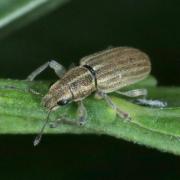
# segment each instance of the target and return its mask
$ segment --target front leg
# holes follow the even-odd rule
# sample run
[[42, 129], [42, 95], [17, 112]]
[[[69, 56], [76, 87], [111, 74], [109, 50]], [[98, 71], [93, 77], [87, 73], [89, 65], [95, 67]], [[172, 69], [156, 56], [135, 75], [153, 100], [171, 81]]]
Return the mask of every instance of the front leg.
[[57, 76], [60, 78], [63, 76], [66, 71], [64, 67], [60, 64], [54, 60], [50, 60], [52, 61], [46, 62], [46, 63], [42, 65], [31, 73], [27, 78], [27, 79], [25, 80], [32, 81], [42, 72], [47, 68], [49, 67], [53, 69]]
[[[46, 62], [46, 63], [42, 65], [30, 74], [26, 79], [28, 81], [32, 81], [42, 72], [48, 67], [52, 68], [58, 76], [60, 78], [64, 75], [65, 71], [65, 69], [62, 65], [57, 62], [53, 60], [52, 60], [48, 62]], [[24, 90], [14, 86], [8, 86], [10, 85], [6, 86], [0, 87], [0, 89], [4, 89], [15, 90], [25, 92], [29, 92], [36, 95], [41, 95], [41, 96], [43, 95], [39, 92], [31, 88], [29, 88], [26, 90]]]
[[87, 119], [87, 111], [84, 105], [82, 100], [78, 102], [77, 117], [75, 120], [72, 120], [66, 117], [68, 115], [64, 114], [56, 120], [50, 123], [50, 128], [55, 128], [60, 124], [65, 124], [78, 126], [80, 125], [84, 125], [86, 123]]

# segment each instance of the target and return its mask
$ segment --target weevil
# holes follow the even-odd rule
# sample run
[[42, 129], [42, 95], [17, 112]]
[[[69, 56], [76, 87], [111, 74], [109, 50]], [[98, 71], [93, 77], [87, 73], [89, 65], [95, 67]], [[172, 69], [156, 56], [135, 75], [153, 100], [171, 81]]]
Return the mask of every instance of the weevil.
[[[147, 93], [146, 89], [140, 89], [132, 90], [125, 92], [121, 92], [120, 89], [124, 87], [135, 83], [146, 78], [149, 74], [151, 70], [151, 65], [150, 60], [147, 54], [138, 49], [127, 47], [117, 47], [115, 48], [107, 49], [90, 55], [85, 57], [80, 60], [80, 66], [74, 67], [67, 71], [65, 69], [62, 65], [57, 62], [53, 60], [46, 63], [41, 66], [33, 72], [28, 76], [27, 80], [33, 81], [37, 75], [38, 75], [48, 67], [52, 68], [55, 72], [59, 78], [59, 80], [53, 84], [50, 88], [48, 92], [42, 99], [42, 103], [44, 107], [46, 107], [50, 114], [50, 112], [57, 109], [58, 107], [66, 105], [72, 102], [78, 102], [78, 116], [79, 124], [85, 124], [87, 117], [87, 112], [83, 102], [84, 99], [94, 92], [96, 93], [96, 97], [102, 98], [106, 101], [108, 105], [116, 111], [117, 115], [124, 119], [130, 119], [130, 115], [126, 112], [123, 112], [120, 107], [113, 102], [108, 94], [113, 92], [130, 97], [145, 96]], [[49, 113], [48, 117], [40, 133], [36, 138], [33, 145], [37, 145], [40, 141], [43, 131], [47, 123], [49, 118]]]

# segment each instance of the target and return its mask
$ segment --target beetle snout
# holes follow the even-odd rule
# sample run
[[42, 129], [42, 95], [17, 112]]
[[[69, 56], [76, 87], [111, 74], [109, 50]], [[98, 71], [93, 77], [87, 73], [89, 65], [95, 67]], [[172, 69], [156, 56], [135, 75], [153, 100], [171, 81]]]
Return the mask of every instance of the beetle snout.
[[42, 100], [42, 104], [45, 108], [50, 109], [48, 110], [55, 108], [53, 107], [57, 106], [57, 104], [54, 97], [50, 94], [48, 94], [44, 96]]

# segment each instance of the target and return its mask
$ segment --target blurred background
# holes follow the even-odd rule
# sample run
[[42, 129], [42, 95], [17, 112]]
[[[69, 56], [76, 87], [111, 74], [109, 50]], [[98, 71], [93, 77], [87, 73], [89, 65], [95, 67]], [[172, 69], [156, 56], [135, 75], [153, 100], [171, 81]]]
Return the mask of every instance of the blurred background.
[[[86, 55], [105, 49], [110, 46], [130, 46], [138, 48], [146, 52], [150, 57], [152, 61], [152, 73], [157, 79], [160, 86], [180, 86], [180, 25], [179, 21], [180, 15], [180, 1], [176, 0], [172, 1], [168, 0], [141, 0], [137, 1], [133, 0], [75, 0], [68, 3], [47, 14], [39, 19], [8, 34], [0, 39], [0, 77], [4, 78], [23, 79], [38, 66], [51, 59], [55, 59], [67, 67], [73, 62], [78, 63], [79, 59]], [[0, 136], [0, 168], [2, 179], [9, 179], [17, 177], [19, 179], [116, 179], [141, 178], [152, 179], [160, 178], [163, 179], [180, 179], [180, 158], [166, 153], [162, 153], [142, 146], [105, 136], [101, 136], [85, 135], [81, 136], [73, 135], [67, 135], [45, 136], [39, 147], [33, 148], [31, 142], [35, 136], [6, 136]], [[58, 79], [51, 70], [48, 70], [39, 77], [40, 79]]]

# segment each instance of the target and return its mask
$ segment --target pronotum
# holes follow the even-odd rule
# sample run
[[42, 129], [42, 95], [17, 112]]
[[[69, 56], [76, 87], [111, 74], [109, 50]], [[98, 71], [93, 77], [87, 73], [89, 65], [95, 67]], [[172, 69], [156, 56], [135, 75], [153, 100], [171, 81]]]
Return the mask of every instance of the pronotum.
[[57, 109], [57, 107], [65, 105], [73, 101], [78, 103], [78, 116], [79, 124], [83, 124], [86, 122], [87, 114], [86, 108], [83, 104], [83, 99], [90, 95], [91, 93], [96, 92], [96, 96], [94, 97], [103, 98], [107, 103], [107, 104], [115, 110], [118, 116], [125, 119], [131, 119], [128, 113], [121, 110], [117, 105], [113, 103], [111, 99], [108, 95], [108, 93], [115, 92], [126, 96], [133, 97], [141, 96], [147, 94], [146, 89], [140, 89], [132, 90], [125, 92], [118, 91], [121, 88], [137, 82], [143, 79], [148, 76], [151, 70], [151, 64], [148, 56], [143, 52], [137, 49], [128, 47], [117, 47], [115, 48], [107, 49], [85, 57], [80, 60], [80, 65], [72, 68], [66, 72], [64, 67], [60, 64], [53, 60], [46, 63], [41, 66], [33, 72], [28, 76], [27, 80], [32, 81], [39, 74], [48, 67], [52, 68], [55, 72], [59, 78], [59, 80], [53, 84], [50, 88], [48, 93], [43, 97], [42, 102], [43, 106], [47, 108], [49, 112], [46, 122], [42, 128], [40, 134], [36, 138], [33, 145], [37, 145], [40, 141], [44, 128], [48, 121], [50, 112]]

